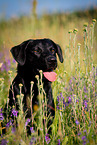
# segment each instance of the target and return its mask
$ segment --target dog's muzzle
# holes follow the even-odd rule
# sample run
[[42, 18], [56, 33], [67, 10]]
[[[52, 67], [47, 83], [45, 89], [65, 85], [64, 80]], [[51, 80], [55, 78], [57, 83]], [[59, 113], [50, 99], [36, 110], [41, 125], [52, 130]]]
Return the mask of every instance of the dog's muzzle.
[[48, 68], [53, 69], [55, 69], [57, 65], [57, 62], [56, 57], [48, 57], [47, 60]]

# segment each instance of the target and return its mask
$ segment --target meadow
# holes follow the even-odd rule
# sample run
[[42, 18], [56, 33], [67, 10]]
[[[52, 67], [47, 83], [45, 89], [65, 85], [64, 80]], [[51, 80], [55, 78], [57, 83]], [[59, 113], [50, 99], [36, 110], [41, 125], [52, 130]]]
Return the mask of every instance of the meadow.
[[[23, 16], [19, 18], [14, 18], [10, 20], [2, 20], [0, 23], [0, 136], [0, 145], [7, 145], [11, 144], [18, 145], [47, 145], [45, 144], [54, 145], [97, 145], [97, 26], [96, 22], [97, 12], [97, 8], [93, 11], [78, 12], [71, 14], [57, 14], [49, 15], [45, 14], [41, 17], [33, 16]], [[16, 74], [16, 62], [12, 57], [10, 53], [10, 49], [15, 45], [19, 44], [25, 40], [30, 39], [44, 38], [49, 38], [51, 39], [60, 45], [63, 51], [64, 61], [62, 65], [58, 60], [58, 66], [55, 71], [57, 74], [57, 80], [52, 83], [53, 94], [55, 105], [55, 117], [52, 126], [52, 134], [47, 134], [47, 127], [48, 117], [43, 114], [47, 114], [45, 93], [43, 89], [42, 78], [42, 72], [40, 72], [41, 80], [37, 75], [38, 86], [39, 90], [40, 106], [38, 110], [32, 114], [32, 118], [34, 126], [30, 128], [31, 130], [31, 136], [27, 136], [27, 132], [26, 128], [31, 118], [25, 119], [25, 115], [22, 110], [23, 106], [22, 102], [23, 96], [21, 89], [23, 88], [20, 84], [20, 93], [18, 97], [20, 104], [19, 116], [13, 105], [13, 109], [12, 113], [18, 122], [18, 127], [15, 126], [15, 119], [13, 124], [11, 119], [5, 119], [3, 115], [4, 111], [4, 105], [7, 103], [8, 106], [8, 91], [11, 83]], [[33, 96], [33, 82], [31, 82], [31, 99]], [[2, 133], [6, 126], [7, 133], [3, 135]], [[6, 122], [7, 121], [6, 125], [2, 128], [2, 123]], [[46, 120], [43, 126], [42, 119]], [[36, 121], [37, 116], [39, 116]], [[37, 132], [40, 131], [40, 134]]]

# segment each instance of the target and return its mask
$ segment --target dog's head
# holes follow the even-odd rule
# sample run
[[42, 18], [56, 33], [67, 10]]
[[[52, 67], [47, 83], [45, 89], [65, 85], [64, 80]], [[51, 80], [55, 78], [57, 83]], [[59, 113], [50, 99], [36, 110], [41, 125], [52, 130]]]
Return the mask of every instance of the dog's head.
[[53, 40], [47, 39], [40, 39], [34, 40], [30, 39], [30, 40], [25, 41], [19, 45], [16, 46], [11, 49], [11, 52], [14, 58], [18, 63], [20, 66], [27, 65], [31, 67], [29, 68], [40, 70], [46, 71], [50, 71], [54, 70], [57, 66], [57, 59], [56, 54], [57, 54], [61, 63], [63, 62], [62, 50], [61, 50], [60, 46], [52, 41]]

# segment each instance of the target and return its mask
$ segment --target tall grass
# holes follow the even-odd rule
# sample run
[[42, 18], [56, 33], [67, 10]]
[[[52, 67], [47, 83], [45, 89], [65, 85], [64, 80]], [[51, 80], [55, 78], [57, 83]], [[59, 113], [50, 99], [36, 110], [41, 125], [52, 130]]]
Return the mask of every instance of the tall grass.
[[[59, 65], [57, 69], [55, 70], [57, 74], [57, 80], [52, 84], [53, 94], [55, 105], [55, 117], [51, 126], [52, 128], [52, 134], [47, 134], [47, 122], [51, 119], [49, 115], [47, 118], [47, 103], [45, 91], [43, 89], [42, 75], [42, 71], [40, 71], [40, 80], [38, 75], [37, 77], [36, 75], [39, 92], [39, 109], [36, 105], [33, 113], [31, 108], [31, 118], [26, 119], [23, 110], [23, 106], [22, 101], [23, 97], [22, 90], [22, 84], [19, 85], [20, 89], [20, 93], [17, 97], [20, 105], [19, 114], [17, 110], [15, 110], [15, 106], [13, 106], [12, 113], [14, 117], [14, 123], [7, 118], [7, 124], [2, 127], [2, 125], [5, 121], [3, 114], [4, 112], [3, 108], [6, 101], [8, 107], [8, 92], [6, 89], [11, 83], [14, 76], [15, 72], [13, 72], [15, 63], [13, 59], [9, 65], [9, 59], [4, 62], [0, 63], [0, 70], [1, 68], [0, 77], [0, 133], [1, 135], [0, 142], [2, 145], [7, 144], [16, 144], [26, 145], [30, 144], [30, 145], [34, 144], [39, 145], [43, 144], [44, 145], [48, 144], [50, 145], [54, 144], [63, 145], [96, 145], [97, 141], [97, 132], [96, 128], [97, 114], [96, 116], [97, 110], [97, 67], [96, 62], [94, 59], [95, 54], [94, 53], [94, 29], [96, 21], [95, 19], [92, 20], [92, 24], [88, 25], [87, 23], [84, 23], [82, 32], [78, 29], [74, 28], [68, 32], [67, 36], [65, 36], [65, 31], [62, 32], [63, 28], [62, 26], [59, 34], [58, 29], [57, 31], [58, 25], [56, 18], [56, 25], [51, 25], [51, 30], [47, 27], [48, 23], [43, 20], [39, 25], [35, 26], [36, 23], [31, 21], [31, 24], [29, 28], [25, 28], [26, 19], [23, 19], [24, 23], [16, 28], [22, 31], [17, 31], [24, 34], [25, 34], [23, 37], [21, 34], [17, 34], [10, 42], [11, 35], [9, 38], [9, 42], [12, 45], [20, 41], [18, 36], [22, 36], [23, 40], [32, 35], [31, 33], [33, 32], [33, 36], [50, 36], [56, 40], [62, 42], [62, 46], [64, 46], [64, 42], [68, 42], [65, 49], [63, 49], [64, 61], [63, 65]], [[31, 136], [27, 136], [27, 130], [26, 126], [28, 126], [32, 118], [31, 127], [30, 126], [31, 131]], [[32, 102], [33, 95], [33, 82], [31, 82], [31, 96], [29, 101]], [[7, 133], [4, 135], [1, 133], [6, 126]], [[81, 33], [83, 33], [80, 43], [78, 41]], [[18, 125], [16, 128], [15, 118], [17, 118]], [[38, 32], [35, 35], [36, 31], [33, 29], [37, 27]], [[6, 71], [8, 71], [8, 77], [4, 78], [6, 75]], [[44, 28], [42, 27], [46, 28], [41, 32], [40, 28]], [[9, 31], [5, 29], [5, 35]], [[15, 36], [15, 31], [12, 30], [12, 31]], [[32, 104], [30, 103], [30, 107], [32, 108]], [[2, 34], [2, 39], [4, 37]], [[44, 125], [43, 122], [43, 118], [44, 120]], [[10, 30], [14, 28], [10, 28]], [[11, 71], [9, 71], [9, 67]], [[48, 34], [45, 33], [48, 32]]]

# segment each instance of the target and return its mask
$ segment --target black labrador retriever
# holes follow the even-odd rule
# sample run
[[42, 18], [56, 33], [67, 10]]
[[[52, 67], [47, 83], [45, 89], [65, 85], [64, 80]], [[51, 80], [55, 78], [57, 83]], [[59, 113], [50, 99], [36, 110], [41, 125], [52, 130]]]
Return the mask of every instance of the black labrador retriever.
[[[27, 97], [30, 96], [30, 91], [31, 81], [35, 82], [33, 88], [34, 94], [32, 102], [32, 108], [36, 103], [37, 105], [39, 104], [38, 100], [38, 96], [37, 98], [39, 91], [38, 93], [37, 81], [35, 76], [38, 75], [39, 75], [39, 70], [41, 70], [44, 72], [52, 72], [57, 66], [57, 59], [56, 54], [58, 54], [59, 59], [62, 64], [63, 60], [62, 51], [60, 47], [60, 46], [49, 39], [38, 39], [34, 40], [30, 39], [30, 40], [25, 41], [19, 45], [16, 46], [11, 49], [11, 52], [14, 58], [17, 62], [18, 64], [17, 71], [17, 75], [13, 81], [9, 92], [9, 104], [12, 108], [13, 105], [16, 106], [17, 111], [19, 108], [18, 100], [16, 96], [19, 95], [20, 91], [19, 84], [22, 84], [22, 92], [24, 95], [23, 103], [24, 105], [24, 112], [26, 112], [26, 117], [29, 118], [31, 117], [31, 110], [29, 110], [29, 108], [27, 104]], [[54, 108], [54, 100], [52, 94], [51, 81], [49, 81], [44, 75], [43, 77], [43, 87], [46, 93], [47, 101], [47, 105], [48, 115], [50, 112], [50, 116], [54, 117], [55, 113]], [[48, 126], [53, 122], [50, 119]]]

